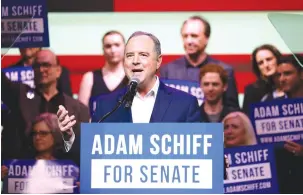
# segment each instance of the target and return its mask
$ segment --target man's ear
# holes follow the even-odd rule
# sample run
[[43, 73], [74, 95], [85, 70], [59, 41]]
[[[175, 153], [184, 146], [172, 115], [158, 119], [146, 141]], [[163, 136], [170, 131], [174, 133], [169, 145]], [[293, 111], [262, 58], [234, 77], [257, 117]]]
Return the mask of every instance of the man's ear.
[[226, 92], [228, 87], [228, 84], [226, 83], [223, 88], [224, 90], [224, 92]]
[[157, 71], [160, 67], [162, 62], [162, 55], [159, 55], [157, 58]]
[[61, 75], [62, 73], [62, 67], [59, 65], [57, 65], [56, 70], [56, 75], [58, 80]]

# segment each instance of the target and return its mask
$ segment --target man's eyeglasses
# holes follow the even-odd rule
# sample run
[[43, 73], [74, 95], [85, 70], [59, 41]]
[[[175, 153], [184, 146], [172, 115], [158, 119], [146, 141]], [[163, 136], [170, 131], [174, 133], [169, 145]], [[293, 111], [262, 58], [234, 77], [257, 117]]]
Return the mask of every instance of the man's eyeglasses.
[[53, 65], [49, 63], [36, 63], [32, 65], [33, 70], [34, 69], [37, 69], [41, 67], [49, 69], [51, 67], [56, 65]]
[[33, 137], [37, 136], [38, 134], [40, 137], [44, 137], [48, 135], [48, 134], [52, 134], [51, 133], [50, 131], [31, 131], [30, 136]]

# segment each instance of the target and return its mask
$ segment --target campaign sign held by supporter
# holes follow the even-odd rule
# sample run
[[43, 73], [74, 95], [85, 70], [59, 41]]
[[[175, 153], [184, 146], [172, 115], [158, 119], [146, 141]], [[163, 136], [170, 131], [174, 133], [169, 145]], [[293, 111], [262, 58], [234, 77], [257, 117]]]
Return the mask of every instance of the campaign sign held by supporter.
[[257, 138], [259, 143], [284, 143], [286, 140], [299, 141], [303, 140], [303, 103], [302, 99], [291, 99], [275, 100], [268, 102], [264, 102], [251, 105], [251, 118], [253, 123]]
[[63, 194], [80, 193], [76, 183], [79, 179], [79, 168], [72, 161], [66, 160], [11, 160], [9, 161], [4, 161], [4, 165], [8, 168], [8, 172], [5, 178], [3, 189], [8, 193], [36, 193], [40, 194], [47, 193], [65, 193]]
[[203, 92], [200, 87], [200, 85], [198, 82], [190, 81], [181, 80], [169, 79], [162, 79], [160, 80], [168, 86], [182, 91], [183, 91], [192, 95], [196, 97], [197, 97], [200, 106], [203, 102], [204, 96]]
[[223, 176], [224, 172], [223, 149], [223, 125], [219, 123], [208, 124], [200, 123], [191, 124], [181, 123], [148, 123], [144, 124], [134, 123], [81, 123], [81, 166], [80, 183], [80, 192], [85, 193], [118, 194], [198, 194], [223, 193]]
[[12, 81], [17, 82], [21, 82], [25, 84], [26, 84], [32, 88], [35, 88], [34, 79], [34, 72], [32, 68], [33, 67], [19, 67], [15, 68], [6, 68], [2, 69], [2, 73], [3, 71], [7, 77], [8, 78]]
[[[32, 68], [33, 67], [20, 67], [16, 68], [6, 68], [2, 69], [2, 73], [3, 71], [7, 77], [12, 81], [17, 82], [22, 82], [26, 84], [32, 88], [35, 88], [34, 79], [34, 72]], [[4, 104], [2, 103], [1, 107], [3, 108], [1, 109], [8, 109], [8, 107]], [[29, 93], [28, 95], [30, 95]]]
[[260, 194], [275, 193], [279, 193], [278, 188], [276, 177], [276, 168], [275, 163], [274, 150], [273, 145], [265, 145], [245, 146], [230, 148], [225, 148], [224, 152], [227, 157], [229, 166], [227, 169], [227, 178], [224, 182], [224, 193], [228, 194], [232, 193], [241, 194]]
[[13, 48], [36, 47], [49, 47], [49, 43], [48, 20], [47, 15], [46, 0], [1, 0], [1, 38], [2, 48]]

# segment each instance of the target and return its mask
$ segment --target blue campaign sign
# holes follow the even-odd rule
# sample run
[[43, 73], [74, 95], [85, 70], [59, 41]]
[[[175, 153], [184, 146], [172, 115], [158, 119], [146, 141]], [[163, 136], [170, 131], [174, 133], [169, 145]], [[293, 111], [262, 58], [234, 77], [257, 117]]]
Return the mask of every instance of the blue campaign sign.
[[18, 67], [14, 68], [6, 68], [2, 69], [2, 73], [3, 71], [7, 77], [12, 81], [17, 82], [21, 82], [28, 85], [32, 88], [35, 88], [34, 81], [34, 72], [32, 68], [33, 67]]
[[273, 145], [266, 145], [246, 146], [231, 148], [225, 148], [224, 152], [228, 159], [228, 162], [230, 166], [227, 170], [227, 178], [224, 182], [224, 193], [229, 194], [265, 194], [272, 193], [276, 194], [279, 193], [278, 188], [277, 179], [274, 150]]
[[287, 140], [291, 140], [296, 142], [303, 140], [303, 102], [302, 98], [298, 99], [289, 99], [275, 100], [268, 102], [264, 102], [251, 105], [251, 118], [256, 134], [259, 143], [282, 143]]
[[196, 97], [197, 97], [200, 106], [203, 103], [204, 97], [203, 91], [201, 90], [200, 85], [198, 82], [182, 80], [166, 79], [162, 79], [160, 80], [168, 86], [182, 91], [183, 91], [192, 95]]
[[223, 148], [223, 125], [219, 123], [198, 123], [194, 124], [178, 123], [148, 123], [144, 124], [122, 123], [81, 123], [81, 157], [80, 192], [85, 193], [118, 194], [198, 194], [223, 193], [223, 177], [224, 173]]
[[5, 179], [3, 187], [7, 193], [39, 193], [37, 194], [46, 193], [65, 193], [63, 194], [80, 193], [76, 183], [79, 179], [79, 168], [72, 161], [68, 160], [10, 160], [3, 163], [8, 169], [8, 174]]
[[[3, 71], [7, 77], [12, 81], [17, 82], [21, 82], [28, 85], [32, 88], [35, 88], [34, 81], [34, 72], [32, 68], [33, 67], [19, 67], [15, 68], [6, 68], [2, 69], [2, 73]], [[8, 109], [8, 107], [4, 104], [2, 102], [1, 108], [4, 109]]]
[[1, 40], [2, 48], [13, 48], [36, 47], [49, 47], [49, 41], [48, 20], [47, 13], [46, 0], [1, 0]]

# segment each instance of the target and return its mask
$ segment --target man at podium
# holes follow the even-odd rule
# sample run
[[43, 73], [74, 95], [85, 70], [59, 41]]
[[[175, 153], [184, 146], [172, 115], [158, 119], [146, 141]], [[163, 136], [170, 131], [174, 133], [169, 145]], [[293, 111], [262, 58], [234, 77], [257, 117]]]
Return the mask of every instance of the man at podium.
[[[201, 122], [201, 115], [198, 103], [197, 98], [189, 94], [167, 86], [161, 82], [156, 74], [162, 62], [161, 48], [160, 41], [152, 34], [139, 31], [131, 35], [126, 44], [124, 59], [124, 69], [127, 76], [131, 82], [127, 87], [113, 93], [101, 96], [93, 102], [94, 107], [94, 111], [91, 122], [111, 122], [140, 123], [163, 122]], [[75, 122], [73, 116], [68, 116], [67, 111], [63, 106], [60, 106], [57, 114], [61, 131], [70, 130]]]

